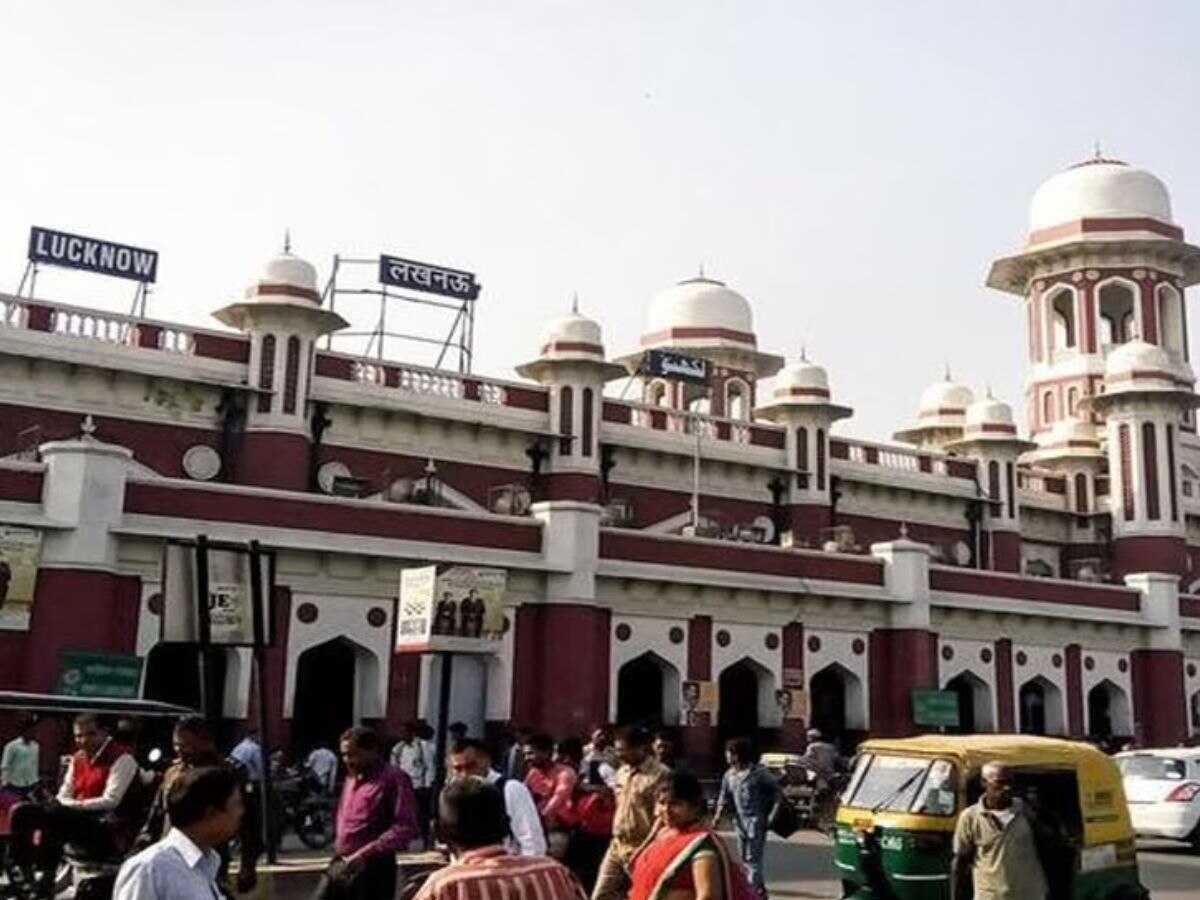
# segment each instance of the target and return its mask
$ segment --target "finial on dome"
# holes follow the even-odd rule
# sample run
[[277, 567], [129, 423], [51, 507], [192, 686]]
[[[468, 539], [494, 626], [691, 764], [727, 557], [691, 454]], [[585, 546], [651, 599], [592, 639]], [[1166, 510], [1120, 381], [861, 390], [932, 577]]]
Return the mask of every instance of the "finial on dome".
[[283, 245], [283, 251], [286, 255], [291, 253], [291, 242], [290, 227], [285, 227], [285, 231]]
[[803, 362], [807, 362], [807, 350], [806, 346], [802, 344], [800, 354], [800, 360]]
[[951, 368], [947, 359], [944, 363], [944, 380], [948, 382], [953, 380], [952, 375]]
[[698, 264], [698, 278], [703, 279], [706, 277], [705, 272], [703, 259]]
[[1093, 146], [1093, 159], [1098, 161], [1104, 158], [1100, 139], [1095, 139]]
[[572, 308], [571, 310], [573, 314], [578, 315], [579, 313], [579, 296], [577, 291], [574, 291], [572, 295]]
[[985, 391], [985, 395], [986, 399], [991, 400], [995, 399], [993, 395], [992, 387], [989, 382], [986, 386]]

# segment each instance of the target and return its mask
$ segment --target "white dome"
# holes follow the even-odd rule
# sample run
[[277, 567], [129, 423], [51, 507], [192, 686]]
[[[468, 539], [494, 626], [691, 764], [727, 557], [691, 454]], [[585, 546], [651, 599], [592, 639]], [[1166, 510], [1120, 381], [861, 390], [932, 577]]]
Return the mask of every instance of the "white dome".
[[307, 261], [288, 252], [284, 252], [268, 261], [264, 267], [258, 282], [265, 284], [281, 284], [313, 291], [317, 290], [317, 274], [315, 266]]
[[746, 298], [720, 281], [699, 277], [683, 281], [659, 293], [651, 302], [648, 315], [648, 334], [654, 334], [679, 328], [718, 328], [753, 335], [753, 320], [751, 306]]
[[1006, 402], [990, 397], [986, 397], [970, 405], [966, 410], [965, 419], [967, 428], [998, 425], [1009, 426], [1015, 426], [1012, 408]]
[[1086, 218], [1111, 218], [1115, 217], [1150, 218], [1169, 223], [1172, 219], [1169, 193], [1163, 182], [1150, 172], [1119, 161], [1098, 158], [1081, 163], [1055, 175], [1041, 185], [1034, 195], [1030, 209], [1030, 231], [1036, 231]]
[[924, 416], [929, 416], [962, 413], [974, 402], [974, 394], [970, 387], [947, 379], [932, 384], [922, 393], [919, 404], [919, 412]]
[[805, 359], [801, 359], [790, 363], [783, 368], [775, 378], [773, 390], [777, 394], [783, 394], [794, 389], [800, 391], [829, 391], [829, 384], [827, 372], [824, 368]]
[[588, 344], [602, 346], [602, 329], [598, 322], [576, 312], [567, 316], [554, 320], [547, 325], [543, 333], [543, 344], [548, 346], [557, 343]]
[[1126, 375], [1136, 372], [1175, 372], [1178, 367], [1167, 352], [1161, 348], [1139, 339], [1135, 339], [1119, 346], [1110, 352], [1106, 361], [1105, 372], [1106, 377], [1117, 375]]

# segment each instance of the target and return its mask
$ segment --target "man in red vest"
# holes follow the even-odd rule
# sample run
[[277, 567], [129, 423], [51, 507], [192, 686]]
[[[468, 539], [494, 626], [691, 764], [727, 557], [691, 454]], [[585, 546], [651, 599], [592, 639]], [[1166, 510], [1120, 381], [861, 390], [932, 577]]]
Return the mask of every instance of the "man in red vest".
[[[40, 888], [44, 888], [47, 877], [52, 883], [64, 844], [72, 844], [85, 857], [106, 859], [123, 855], [129, 848], [133, 834], [137, 791], [130, 788], [138, 781], [139, 770], [130, 748], [114, 739], [94, 714], [83, 714], [75, 718], [73, 729], [76, 751], [70, 760], [64, 780], [55, 799], [47, 804], [22, 804], [13, 809], [11, 817], [12, 857], [18, 869], [11, 875], [31, 885], [35, 882], [35, 871], [42, 873]], [[32, 839], [36, 831], [42, 835], [35, 848]]]

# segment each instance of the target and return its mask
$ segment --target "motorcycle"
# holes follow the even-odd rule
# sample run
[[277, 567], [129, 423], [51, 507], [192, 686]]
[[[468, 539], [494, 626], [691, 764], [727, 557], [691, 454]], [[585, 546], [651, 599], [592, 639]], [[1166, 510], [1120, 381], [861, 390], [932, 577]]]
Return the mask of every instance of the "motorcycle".
[[290, 829], [308, 849], [323, 850], [333, 842], [334, 832], [333, 797], [326, 787], [307, 767], [298, 766], [283, 769], [276, 777], [273, 785], [274, 829], [275, 842], [281, 842], [285, 832]]

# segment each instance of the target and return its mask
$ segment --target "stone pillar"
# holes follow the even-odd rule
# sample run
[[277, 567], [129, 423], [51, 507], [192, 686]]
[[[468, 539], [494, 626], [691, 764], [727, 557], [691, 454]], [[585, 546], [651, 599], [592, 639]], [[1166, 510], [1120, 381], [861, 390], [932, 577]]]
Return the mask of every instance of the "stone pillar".
[[1126, 585], [1141, 592], [1141, 611], [1149, 627], [1145, 645], [1131, 652], [1131, 671], [1134, 730], [1139, 740], [1147, 746], [1172, 746], [1187, 738], [1188, 730], [1181, 622], [1177, 576], [1157, 573], [1142, 573], [1125, 576]]
[[893, 601], [890, 611], [890, 627], [875, 629], [870, 636], [869, 671], [871, 730], [874, 735], [899, 736], [914, 734], [921, 730], [913, 721], [912, 691], [919, 689], [937, 689], [938, 683], [937, 636], [930, 628], [929, 550], [926, 545], [909, 540], [903, 534], [898, 540], [873, 545], [870, 552], [885, 563], [885, 588]]
[[[705, 615], [692, 616], [687, 629], [687, 680], [702, 682], [711, 681], [713, 676], [712, 668], [713, 626], [712, 617]], [[691, 768], [696, 771], [704, 771], [710, 768], [717, 755], [717, 735], [716, 722], [711, 716], [706, 724], [692, 724], [685, 719], [682, 730], [682, 751]]]
[[1012, 641], [1006, 637], [996, 640], [994, 647], [994, 664], [997, 704], [997, 731], [1002, 733], [1015, 732], [1017, 728], [1015, 709]]
[[1070, 644], [1065, 649], [1065, 693], [1068, 735], [1078, 739], [1085, 735], [1084, 701], [1082, 687], [1082, 663], [1081, 648], [1079, 644]]
[[[785, 686], [787, 673], [794, 672], [799, 675], [799, 683], [804, 685], [804, 625], [795, 621], [784, 626], [782, 637], [782, 667], [785, 674]], [[799, 752], [803, 750], [806, 744], [805, 732], [808, 718], [806, 714], [805, 718], [783, 719], [780, 741], [784, 750]], [[795, 693], [797, 688], [790, 688]]]

